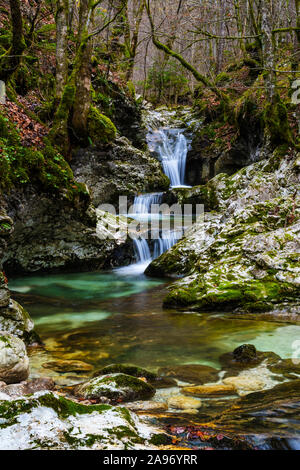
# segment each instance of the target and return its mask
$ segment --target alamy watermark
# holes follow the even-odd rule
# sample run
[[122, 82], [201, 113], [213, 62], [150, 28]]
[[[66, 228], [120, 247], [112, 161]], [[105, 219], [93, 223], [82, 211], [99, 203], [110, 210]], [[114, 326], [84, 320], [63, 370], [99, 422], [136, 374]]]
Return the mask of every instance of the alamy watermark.
[[[119, 239], [126, 240], [126, 238], [151, 240], [166, 239], [173, 237], [177, 239], [182, 238], [185, 232], [192, 227], [194, 223], [202, 220], [204, 213], [204, 204], [187, 204], [181, 205], [176, 203], [171, 205], [162, 202], [161, 204], [155, 203], [147, 205], [142, 199], [142, 204], [135, 201], [133, 205], [129, 205], [127, 196], [120, 196], [118, 207], [110, 204], [103, 204], [98, 207], [97, 212], [102, 213], [101, 222], [101, 226], [106, 228], [100, 232], [99, 236], [104, 239]], [[204, 232], [204, 223], [203, 225], [203, 234]], [[199, 227], [200, 232], [202, 227]]]

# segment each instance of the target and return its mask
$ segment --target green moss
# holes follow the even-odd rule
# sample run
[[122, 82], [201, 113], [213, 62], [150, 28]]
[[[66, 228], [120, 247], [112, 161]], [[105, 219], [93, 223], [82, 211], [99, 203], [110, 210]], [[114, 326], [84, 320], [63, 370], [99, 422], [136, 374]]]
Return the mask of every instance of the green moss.
[[159, 446], [170, 445], [172, 442], [172, 438], [166, 434], [160, 433], [162, 434], [156, 434], [152, 436], [149, 442], [151, 444], [155, 446]]
[[100, 112], [97, 108], [92, 106], [88, 118], [88, 133], [91, 140], [95, 145], [100, 144], [109, 144], [115, 139], [117, 130], [115, 126], [110, 119], [106, 116], [100, 113]]
[[42, 191], [56, 192], [60, 192], [64, 189], [65, 197], [71, 200], [78, 196], [89, 197], [85, 186], [74, 181], [72, 171], [69, 165], [58, 151], [53, 147], [48, 139], [44, 138], [44, 148], [38, 150], [28, 147], [23, 146], [18, 133], [15, 127], [9, 120], [9, 119], [0, 113], [0, 143], [2, 150], [0, 157], [0, 190], [8, 191], [14, 186], [29, 184], [37, 185]]
[[147, 399], [152, 397], [156, 390], [149, 384], [143, 381], [138, 378], [121, 373], [108, 375], [97, 377], [83, 384], [76, 387], [75, 393], [79, 396], [89, 399], [97, 399], [102, 397], [106, 397], [114, 401], [128, 401], [136, 399]]
[[112, 408], [108, 405], [90, 405], [88, 406], [77, 403], [60, 396], [56, 396], [51, 393], [47, 393], [37, 398], [28, 398], [19, 400], [15, 400], [11, 402], [7, 401], [0, 401], [0, 417], [6, 421], [0, 427], [5, 427], [10, 426], [16, 422], [19, 415], [26, 413], [30, 413], [32, 409], [42, 406], [53, 409], [60, 418], [66, 418], [69, 416], [73, 416], [86, 414], [90, 414], [94, 412], [102, 413]]
[[288, 115], [287, 108], [278, 95], [276, 95], [275, 103], [267, 103], [262, 118], [268, 132], [271, 138], [272, 143], [276, 146], [287, 143], [293, 143], [293, 139], [290, 126], [288, 120]]
[[102, 375], [112, 374], [117, 373], [121, 373], [135, 377], [140, 378], [140, 377], [144, 377], [149, 380], [155, 380], [157, 377], [157, 375], [142, 368], [135, 366], [124, 364], [114, 364], [107, 366], [102, 369], [98, 371], [94, 375], [94, 377], [98, 377]]

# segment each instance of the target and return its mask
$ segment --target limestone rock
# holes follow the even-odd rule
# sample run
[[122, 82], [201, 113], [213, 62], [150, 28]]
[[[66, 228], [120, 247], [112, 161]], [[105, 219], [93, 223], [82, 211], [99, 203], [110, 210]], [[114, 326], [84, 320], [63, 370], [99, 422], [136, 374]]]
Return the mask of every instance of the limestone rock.
[[22, 382], [20, 381], [26, 380], [29, 374], [29, 360], [27, 354], [25, 345], [22, 340], [10, 334], [6, 333], [0, 333], [0, 380], [8, 384]]
[[[153, 275], [165, 273], [170, 276], [184, 274], [184, 278], [172, 284], [164, 302], [164, 306], [192, 307], [201, 311], [220, 310], [224, 311], [236, 309], [241, 312], [278, 312], [283, 305], [287, 309], [300, 299], [300, 204], [299, 193], [300, 175], [295, 169], [296, 154], [282, 156], [276, 151], [268, 159], [251, 165], [241, 170], [232, 176], [218, 175], [199, 191], [201, 202], [206, 189], [206, 198], [210, 208], [214, 208], [218, 213], [206, 217], [208, 221], [207, 228], [199, 220], [180, 242], [150, 265], [147, 272]], [[211, 224], [211, 217], [219, 217], [215, 223]]]
[[201, 400], [193, 398], [182, 396], [178, 395], [180, 396], [173, 396], [168, 400], [168, 404], [169, 408], [172, 408], [184, 410], [199, 409], [202, 405], [202, 404]]
[[120, 373], [110, 374], [98, 377], [77, 386], [75, 386], [74, 391], [75, 395], [87, 399], [93, 399], [100, 400], [105, 397], [113, 402], [121, 402], [139, 400], [146, 400], [150, 398], [155, 394], [155, 390], [152, 386], [141, 379]]
[[[160, 436], [159, 442], [163, 440], [161, 432], [153, 426], [145, 423], [134, 414], [123, 407], [114, 407], [106, 405], [100, 405], [86, 406], [72, 401], [51, 392], [39, 392], [30, 397], [7, 401], [0, 401], [1, 426], [0, 431], [0, 450], [46, 449], [50, 450], [86, 450], [90, 449], [99, 450], [110, 448], [122, 450], [148, 446]], [[6, 397], [3, 393], [0, 398]], [[167, 435], [163, 435], [166, 441]]]
[[249, 391], [249, 392], [262, 390], [265, 386], [266, 383], [261, 378], [242, 376], [238, 376], [236, 377], [228, 377], [223, 380], [224, 384], [227, 385], [232, 386], [235, 390], [242, 391]]
[[217, 384], [197, 386], [185, 387], [182, 388], [182, 392], [188, 395], [203, 397], [216, 397], [226, 395], [232, 395], [234, 394], [236, 389], [233, 385], [228, 383], [229, 384]]
[[28, 313], [19, 303], [12, 299], [11, 298], [9, 305], [5, 308], [0, 309], [0, 331], [5, 331], [19, 337], [25, 341], [29, 338], [34, 328], [34, 324], [30, 317]]

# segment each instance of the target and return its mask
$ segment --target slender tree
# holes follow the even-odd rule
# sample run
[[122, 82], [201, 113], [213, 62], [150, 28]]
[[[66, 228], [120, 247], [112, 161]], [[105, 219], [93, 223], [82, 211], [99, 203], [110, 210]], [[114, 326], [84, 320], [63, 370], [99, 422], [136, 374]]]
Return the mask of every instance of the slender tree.
[[10, 8], [10, 13], [12, 29], [12, 42], [11, 46], [7, 52], [0, 57], [0, 79], [4, 81], [8, 80], [11, 75], [16, 71], [21, 61], [22, 54], [26, 48], [26, 44], [24, 38], [23, 21], [20, 4], [20, 0], [9, 0]]

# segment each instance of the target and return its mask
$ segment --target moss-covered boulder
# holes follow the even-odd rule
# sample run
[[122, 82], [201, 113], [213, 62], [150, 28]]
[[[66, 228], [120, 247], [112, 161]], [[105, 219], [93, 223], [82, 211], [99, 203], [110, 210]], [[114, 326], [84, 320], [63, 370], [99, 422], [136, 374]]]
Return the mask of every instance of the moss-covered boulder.
[[125, 364], [111, 364], [101, 369], [94, 373], [93, 377], [97, 377], [110, 374], [115, 374], [120, 373], [132, 376], [138, 378], [145, 378], [149, 381], [154, 381], [159, 377], [155, 374], [147, 370], [133, 365]]
[[181, 241], [149, 266], [147, 273], [172, 276], [182, 274], [187, 276], [170, 286], [170, 291], [163, 303], [168, 306], [192, 307], [203, 311], [236, 309], [247, 312], [271, 312], [287, 308], [300, 298], [300, 244], [300, 222], [299, 175], [295, 169], [295, 160], [297, 156], [296, 152], [287, 153], [287, 147], [276, 150], [268, 161], [257, 163], [241, 170], [231, 177], [217, 177], [208, 185], [215, 188], [214, 194], [217, 212], [198, 220]]
[[117, 131], [115, 126], [111, 120], [106, 116], [100, 113], [98, 109], [94, 107], [91, 107], [90, 112], [88, 118], [88, 132], [90, 140], [93, 145], [108, 144], [114, 140], [116, 136]]
[[140, 379], [123, 373], [115, 373], [98, 377], [77, 386], [75, 386], [74, 391], [75, 395], [87, 399], [93, 399], [101, 401], [101, 399], [106, 398], [114, 402], [122, 402], [138, 400], [146, 400], [152, 397], [155, 393], [155, 389], [151, 385]]
[[138, 446], [147, 447], [152, 439], [161, 434], [158, 430], [144, 423], [134, 414], [123, 407], [114, 407], [106, 405], [96, 405], [86, 406], [67, 399], [50, 392], [38, 392], [32, 396], [11, 401], [0, 401], [1, 424], [0, 429], [0, 450], [26, 450], [30, 449], [57, 450], [86, 450], [91, 449], [95, 450], [114, 449], [124, 450], [133, 449]]
[[25, 345], [22, 340], [10, 334], [6, 333], [0, 332], [0, 381], [3, 381], [8, 384], [20, 382], [27, 379], [29, 374], [29, 360], [27, 354]]

